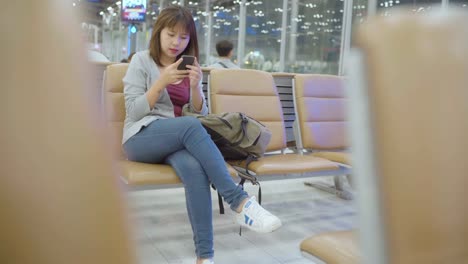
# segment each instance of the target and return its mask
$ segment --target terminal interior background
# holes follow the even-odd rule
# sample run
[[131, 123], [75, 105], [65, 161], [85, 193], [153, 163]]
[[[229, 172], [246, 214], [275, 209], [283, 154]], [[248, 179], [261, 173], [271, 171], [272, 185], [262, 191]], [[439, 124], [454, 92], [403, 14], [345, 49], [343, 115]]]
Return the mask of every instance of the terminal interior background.
[[215, 43], [226, 38], [234, 43], [234, 60], [241, 68], [262, 70], [272, 72], [311, 73], [336, 74], [343, 75], [345, 71], [344, 62], [352, 40], [353, 25], [363, 22], [367, 14], [378, 13], [383, 16], [391, 16], [394, 8], [403, 6], [411, 8], [415, 13], [427, 12], [442, 5], [450, 5], [468, 10], [468, 0], [380, 0], [374, 1], [360, 0], [348, 1], [340, 0], [192, 0], [173, 1], [169, 0], [148, 0], [145, 21], [140, 23], [121, 22], [121, 1], [109, 0], [68, 0], [78, 10], [83, 12], [82, 28], [87, 37], [89, 49], [99, 51], [111, 61], [118, 62], [128, 57], [131, 52], [147, 49], [153, 23], [161, 9], [171, 4], [185, 5], [193, 11], [197, 29], [200, 52], [200, 66], [209, 66], [216, 58]]
[[[4, 242], [0, 243], [0, 263], [85, 263], [86, 253], [101, 251], [115, 257], [113, 262], [91, 262], [96, 263], [124, 263], [118, 259], [126, 250], [115, 246], [121, 232], [120, 211], [114, 208], [117, 194], [108, 195], [116, 186], [110, 186], [103, 175], [110, 175], [110, 160], [99, 165], [106, 170], [99, 171], [91, 166], [104, 160], [101, 151], [91, 152], [100, 146], [92, 131], [78, 125], [85, 120], [79, 113], [86, 111], [74, 102], [80, 94], [80, 71], [74, 61], [81, 53], [72, 54], [68, 51], [82, 48], [76, 41], [62, 46], [56, 42], [62, 38], [48, 36], [47, 24], [42, 30], [20, 23], [31, 35], [20, 33], [5, 40], [27, 39], [6, 54], [6, 96], [2, 97], [6, 110], [0, 112], [6, 116], [2, 138], [3, 143], [0, 206], [3, 210], [0, 220]], [[391, 17], [395, 9], [404, 5], [415, 13], [424, 13], [440, 7], [453, 6], [468, 11], [468, 0], [415, 1], [399, 0], [377, 1], [339, 0], [189, 1], [148, 0], [145, 22], [129, 24], [120, 20], [120, 2], [107, 0], [66, 0], [59, 4], [69, 4], [82, 18], [79, 25], [90, 50], [102, 53], [111, 62], [119, 62], [132, 52], [146, 49], [151, 33], [151, 27], [161, 9], [171, 4], [182, 4], [194, 10], [199, 38], [201, 66], [208, 66], [215, 57], [215, 43], [222, 39], [230, 39], [235, 45], [235, 60], [243, 68], [275, 72], [347, 75], [346, 60], [352, 42], [354, 27], [373, 14]], [[356, 207], [353, 201], [340, 200], [335, 195], [304, 187], [303, 178], [290, 181], [271, 181], [263, 185], [264, 203], [291, 225], [269, 236], [261, 236], [245, 231], [240, 238], [237, 227], [232, 224], [231, 217], [218, 215], [215, 203], [213, 213], [217, 226], [216, 242], [218, 263], [296, 264], [319, 263], [307, 261], [298, 254], [300, 241], [310, 235], [336, 230], [346, 230], [356, 228], [373, 231], [372, 226], [366, 225], [355, 226]], [[182, 188], [129, 192], [131, 218], [142, 263], [193, 263], [193, 250]], [[466, 169], [461, 173], [452, 175], [442, 170], [441, 190], [433, 200], [424, 200], [419, 209], [435, 206], [451, 209], [451, 205], [462, 210], [449, 215], [447, 224], [465, 220], [467, 210], [458, 203], [464, 196], [461, 187], [449, 189], [461, 182], [460, 186], [466, 186]], [[461, 135], [467, 128], [462, 116], [455, 127], [442, 126], [434, 132], [451, 132], [451, 128], [460, 137], [444, 138], [443, 142], [434, 141], [441, 156], [448, 153], [443, 144], [449, 143], [465, 150], [466, 142]], [[450, 235], [457, 238], [466, 237], [466, 228], [436, 237], [428, 237], [423, 233], [418, 234], [421, 239], [413, 248], [422, 249], [426, 238], [429, 242], [447, 240]], [[418, 222], [416, 233], [433, 220], [444, 219], [431, 211], [431, 217]], [[458, 155], [453, 166], [460, 173], [466, 166], [466, 155]], [[450, 111], [448, 115], [434, 115], [441, 121], [453, 121], [452, 116], [460, 117], [456, 111]], [[24, 50], [45, 50], [53, 45], [57, 45], [55, 52], [46, 53], [36, 52], [34, 56]], [[18, 262], [3, 261], [3, 255], [26, 260]], [[435, 187], [432, 181], [417, 182], [423, 187]], [[460, 263], [447, 260], [416, 263]], [[61, 59], [65, 64], [57, 63], [57, 55], [68, 54]], [[4, 21], [11, 21], [16, 14], [11, 12]], [[256, 187], [248, 185], [249, 193], [255, 194]], [[45, 22], [52, 12], [48, 10], [42, 18]], [[414, 193], [423, 194], [428, 189], [416, 189]], [[41, 33], [47, 41], [35, 41]], [[439, 160], [427, 159], [427, 167]], [[413, 221], [404, 215], [400, 223]], [[457, 110], [463, 111], [461, 95]], [[433, 97], [443, 97], [444, 93], [434, 92]], [[64, 140], [73, 138], [72, 144], [63, 144]], [[86, 153], [76, 152], [81, 147], [88, 149]], [[423, 98], [419, 102], [427, 98], [417, 93], [412, 97]], [[437, 252], [427, 252], [429, 257], [436, 256]], [[424, 114], [423, 121], [433, 116]], [[27, 6], [26, 1], [15, 6]], [[445, 81], [443, 75], [433, 74]], [[37, 151], [29, 154], [31, 146]], [[398, 48], [405, 48], [404, 40]], [[102, 191], [102, 196], [92, 196]], [[21, 222], [12, 216], [20, 216]], [[69, 261], [47, 261], [54, 259]], [[94, 87], [86, 87], [86, 92]], [[375, 264], [385, 262], [365, 262]], [[78, 140], [87, 137], [91, 140]], [[63, 154], [59, 150], [66, 148]], [[29, 240], [21, 241], [26, 236]]]

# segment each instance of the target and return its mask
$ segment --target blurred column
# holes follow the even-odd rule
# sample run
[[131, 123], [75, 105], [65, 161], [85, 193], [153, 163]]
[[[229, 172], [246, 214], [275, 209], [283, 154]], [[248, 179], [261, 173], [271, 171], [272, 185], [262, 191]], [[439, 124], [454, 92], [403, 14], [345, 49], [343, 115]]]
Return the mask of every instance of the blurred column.
[[242, 63], [244, 59], [245, 47], [246, 24], [246, 0], [242, 0], [240, 3], [239, 18], [239, 28], [238, 43], [237, 47], [238, 47], [237, 53], [238, 61], [238, 66], [242, 67]]
[[[291, 28], [290, 35], [289, 50], [288, 59], [291, 63], [292, 62], [296, 61], [296, 57], [297, 39], [298, 9], [298, 0], [292, 0], [291, 3]], [[283, 10], [283, 14], [287, 13], [287, 9]]]
[[98, 35], [99, 29], [96, 25], [92, 24], [88, 24], [88, 28], [92, 30], [93, 34], [93, 49], [97, 48], [99, 43], [98, 42]]
[[[125, 45], [123, 44], [126, 44], [121, 42], [125, 42], [123, 37], [122, 24], [122, 19], [121, 12], [122, 10], [121, 3], [117, 5], [119, 8], [117, 12], [119, 14], [117, 15], [119, 23], [118, 24], [118, 37], [119, 35], [118, 41], [118, 45], [119, 53], [122, 53], [122, 49]], [[130, 53], [130, 47], [126, 47], [126, 56], [127, 58]], [[117, 61], [120, 61], [120, 57], [123, 57], [121, 56], [117, 58]]]
[[101, 36], [102, 40], [101, 45], [101, 52], [104, 54], [106, 54], [107, 46], [107, 44], [105, 40], [105, 34], [107, 23], [106, 24], [105, 14], [102, 10], [100, 14], [102, 19], [101, 26]]
[[345, 67], [347, 64], [347, 59], [349, 55], [350, 50], [351, 30], [352, 24], [353, 0], [344, 0], [344, 10], [342, 20], [342, 31], [340, 49], [339, 70], [338, 75], [345, 75]]
[[128, 54], [135, 52], [136, 48], [136, 39], [138, 28], [136, 25], [132, 24], [128, 26], [128, 46], [127, 48]]
[[149, 41], [147, 31], [147, 24], [146, 22], [142, 22], [140, 28], [142, 29], [136, 32], [136, 41], [135, 52], [147, 49]]
[[205, 38], [205, 51], [206, 57], [205, 61], [207, 65], [210, 65], [211, 63], [210, 59], [211, 49], [211, 45], [212, 25], [212, 13], [210, 10], [210, 0], [206, 0], [205, 8], [206, 16], [206, 23], [208, 26]]
[[377, 6], [377, 0], [368, 0], [368, 4], [367, 11], [368, 9], [367, 17], [368, 17], [372, 16], [376, 14]]
[[441, 5], [442, 9], [447, 9], [449, 5], [449, 0], [442, 0]]
[[287, 20], [287, 14], [288, 0], [283, 0], [282, 21], [281, 36], [280, 55], [280, 61], [279, 72], [283, 72], [285, 68], [285, 60], [286, 40]]
[[110, 50], [111, 50], [110, 55], [108, 58], [112, 61], [117, 57], [116, 54], [116, 45], [118, 45], [119, 44], [115, 43], [115, 38], [114, 21], [113, 8], [111, 12], [110, 10], [110, 22], [109, 27], [110, 25], [110, 43], [111, 41]]

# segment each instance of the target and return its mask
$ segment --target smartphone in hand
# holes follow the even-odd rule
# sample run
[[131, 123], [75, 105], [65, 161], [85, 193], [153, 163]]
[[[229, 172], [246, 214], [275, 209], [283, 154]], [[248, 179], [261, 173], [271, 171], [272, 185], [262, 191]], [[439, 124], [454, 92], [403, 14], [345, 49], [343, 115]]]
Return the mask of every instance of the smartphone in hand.
[[193, 65], [196, 57], [188, 55], [183, 55], [182, 57], [183, 61], [178, 65], [177, 70], [187, 70], [189, 69], [185, 66], [188, 65]]

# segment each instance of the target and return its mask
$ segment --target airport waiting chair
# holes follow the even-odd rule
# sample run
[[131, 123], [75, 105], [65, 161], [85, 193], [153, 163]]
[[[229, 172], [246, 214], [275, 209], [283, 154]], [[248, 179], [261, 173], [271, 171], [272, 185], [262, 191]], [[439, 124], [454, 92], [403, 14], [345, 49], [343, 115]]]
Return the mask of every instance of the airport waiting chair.
[[[242, 112], [252, 117], [266, 125], [272, 131], [272, 138], [267, 148], [267, 152], [282, 151], [286, 150], [286, 140], [285, 129], [281, 104], [272, 75], [266, 72], [256, 70], [234, 69], [215, 69], [210, 72], [209, 85], [210, 112], [214, 113], [229, 112]], [[249, 171], [260, 177], [270, 175], [264, 178], [276, 179], [275, 175], [284, 178], [302, 176], [325, 175], [330, 175], [340, 169], [335, 163], [323, 158], [292, 153], [293, 154], [268, 154], [256, 161], [251, 162], [248, 167]], [[245, 161], [228, 161], [233, 165], [240, 168], [245, 168]]]
[[[344, 78], [339, 76], [314, 74], [296, 74], [293, 80], [293, 98], [294, 102], [296, 119], [294, 123], [294, 127], [296, 142], [296, 147], [299, 152], [308, 151], [312, 156], [321, 157], [339, 163], [340, 166], [350, 167], [350, 154], [347, 150], [348, 146], [346, 132], [346, 128], [347, 124], [345, 107], [347, 99], [345, 98], [344, 85]], [[353, 195], [350, 189], [346, 183], [346, 177], [338, 175], [334, 177], [334, 186], [330, 186], [324, 183], [310, 183], [306, 182], [306, 184], [332, 193], [336, 192], [338, 196], [344, 199], [352, 199]], [[350, 179], [349, 174], [347, 178]]]
[[[349, 98], [351, 142], [353, 146], [353, 169], [359, 176], [357, 188], [362, 199], [359, 199], [360, 228], [359, 233], [361, 264], [386, 263], [390, 264], [437, 263], [468, 263], [468, 248], [465, 243], [468, 232], [468, 209], [465, 192], [468, 181], [467, 173], [468, 169], [468, 105], [465, 100], [468, 96], [468, 29], [458, 25], [468, 25], [468, 14], [454, 10], [439, 10], [420, 15], [401, 10], [390, 17], [378, 16], [371, 18], [359, 28], [354, 38], [356, 46], [350, 58], [350, 87]], [[339, 249], [347, 247], [347, 241], [329, 233], [337, 241], [328, 251], [335, 252]], [[307, 252], [315, 256], [324, 246], [317, 242]], [[341, 263], [334, 258], [330, 263]]]
[[309, 237], [301, 242], [300, 247], [301, 252], [308, 258], [312, 259], [317, 264], [325, 263], [328, 264], [360, 264], [361, 259], [356, 233], [355, 231], [336, 231]]
[[[118, 164], [120, 165], [122, 173], [121, 177], [125, 184], [130, 187], [139, 188], [145, 188], [167, 186], [182, 183], [171, 166], [163, 164], [151, 164], [128, 161], [123, 151], [121, 144], [125, 114], [125, 106], [123, 90], [123, 79], [129, 64], [123, 63], [121, 64], [115, 64], [107, 66], [104, 78], [104, 110], [106, 120], [113, 133], [113, 151], [117, 154]], [[237, 177], [237, 172], [231, 166], [227, 165], [230, 173], [232, 177]]]

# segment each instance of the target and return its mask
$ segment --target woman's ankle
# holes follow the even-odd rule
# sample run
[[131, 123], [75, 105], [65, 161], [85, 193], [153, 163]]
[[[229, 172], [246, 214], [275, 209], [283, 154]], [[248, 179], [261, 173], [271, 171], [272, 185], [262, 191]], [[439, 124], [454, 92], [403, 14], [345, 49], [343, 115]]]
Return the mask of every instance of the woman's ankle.
[[236, 207], [236, 212], [239, 213], [241, 213], [244, 206], [250, 198], [251, 197], [248, 197], [243, 200], [241, 202], [237, 208]]
[[[196, 264], [212, 263], [213, 263], [211, 258], [207, 259], [208, 258], [197, 258]], [[205, 261], [207, 262], [204, 262]]]

